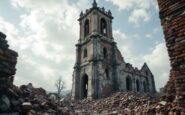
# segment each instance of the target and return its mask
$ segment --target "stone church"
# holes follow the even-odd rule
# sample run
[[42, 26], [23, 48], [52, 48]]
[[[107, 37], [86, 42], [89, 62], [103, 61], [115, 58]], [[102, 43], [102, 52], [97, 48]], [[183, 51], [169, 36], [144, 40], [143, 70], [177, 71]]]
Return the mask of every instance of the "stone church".
[[78, 20], [80, 23], [80, 37], [78, 42], [76, 45], [76, 60], [74, 68], [73, 76], [72, 91], [71, 98], [76, 100], [85, 98], [92, 99], [96, 99], [108, 96], [113, 92], [118, 91], [126, 91], [145, 92], [156, 93], [155, 85], [154, 76], [145, 62], [140, 70], [134, 67], [130, 64], [125, 62], [114, 40], [112, 30], [112, 23], [113, 17], [111, 11], [107, 11], [103, 8], [99, 8], [95, 0], [94, 1], [91, 8], [86, 10], [84, 14], [82, 11]]

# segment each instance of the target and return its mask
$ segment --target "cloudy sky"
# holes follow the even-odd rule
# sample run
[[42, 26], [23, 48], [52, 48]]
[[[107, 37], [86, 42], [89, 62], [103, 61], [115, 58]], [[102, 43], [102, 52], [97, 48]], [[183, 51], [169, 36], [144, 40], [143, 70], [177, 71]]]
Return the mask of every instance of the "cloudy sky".
[[[93, 0], [0, 0], [0, 31], [6, 34], [11, 49], [16, 50], [19, 54], [17, 66], [17, 72], [15, 76], [15, 84], [18, 85], [25, 84], [32, 82], [37, 87], [42, 87], [50, 91], [55, 91], [54, 82], [60, 75], [65, 82], [67, 89], [71, 89], [73, 67], [75, 62], [75, 45], [79, 38], [79, 23], [77, 20], [81, 11], [83, 11], [91, 6]], [[150, 68], [154, 75], [157, 89], [165, 85], [168, 79], [170, 67], [168, 56], [163, 38], [163, 34], [159, 19], [156, 0], [98, 0], [98, 6], [104, 6], [106, 10], [110, 9], [114, 17], [113, 24], [113, 31], [115, 40], [126, 61], [139, 68], [146, 62]]]

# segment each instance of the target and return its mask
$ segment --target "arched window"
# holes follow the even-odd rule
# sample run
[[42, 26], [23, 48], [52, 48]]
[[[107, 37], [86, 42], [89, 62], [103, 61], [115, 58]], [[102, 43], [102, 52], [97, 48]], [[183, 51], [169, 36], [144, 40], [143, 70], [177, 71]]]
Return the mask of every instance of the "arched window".
[[107, 48], [104, 47], [103, 50], [103, 56], [106, 60], [107, 56]]
[[84, 52], [84, 53], [83, 57], [86, 58], [87, 56], [87, 49], [85, 47]]
[[88, 18], [85, 22], [84, 27], [84, 36], [85, 38], [88, 34], [89, 36], [89, 22]]
[[148, 76], [148, 71], [145, 71], [146, 76]]
[[107, 69], [105, 69], [106, 78], [109, 79], [110, 79], [109, 74], [109, 70]]
[[101, 20], [101, 34], [106, 35], [107, 35], [107, 24], [105, 19], [103, 17]]
[[140, 90], [140, 84], [139, 80], [136, 80], [136, 84], [137, 88], [136, 88], [139, 93]]
[[132, 81], [130, 77], [131, 76], [127, 76], [126, 81], [126, 87], [127, 91], [132, 91]]

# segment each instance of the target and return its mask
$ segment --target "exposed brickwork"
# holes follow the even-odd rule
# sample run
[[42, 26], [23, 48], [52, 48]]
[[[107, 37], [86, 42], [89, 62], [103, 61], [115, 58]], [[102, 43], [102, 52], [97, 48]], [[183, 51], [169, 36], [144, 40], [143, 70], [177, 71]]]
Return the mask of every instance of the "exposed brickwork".
[[17, 58], [18, 54], [15, 52], [7, 48], [10, 46], [7, 43], [6, 38], [5, 40], [6, 36], [6, 35], [0, 32], [0, 91], [2, 91], [6, 89], [11, 85], [12, 85], [14, 76], [16, 71], [15, 66], [17, 62]]
[[168, 51], [171, 63], [172, 71], [171, 70], [170, 80], [168, 83], [167, 87], [167, 91], [168, 93], [172, 93], [172, 91], [175, 96], [176, 94], [176, 98], [179, 102], [181, 106], [185, 107], [185, 1], [183, 0], [158, 0], [159, 7], [160, 11], [161, 24], [163, 27], [164, 34], [165, 36], [166, 44]]

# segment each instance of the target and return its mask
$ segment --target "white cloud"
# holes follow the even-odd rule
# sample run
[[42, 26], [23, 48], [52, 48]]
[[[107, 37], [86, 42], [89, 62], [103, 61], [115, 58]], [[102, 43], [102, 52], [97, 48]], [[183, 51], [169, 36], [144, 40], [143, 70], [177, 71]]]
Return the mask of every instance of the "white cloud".
[[143, 22], [141, 21], [145, 22], [149, 21], [151, 16], [149, 14], [146, 10], [142, 9], [137, 9], [133, 10], [133, 11], [129, 17], [128, 22], [135, 24], [137, 26], [141, 23], [139, 22]]
[[[119, 30], [113, 30], [113, 32], [115, 40], [117, 43], [118, 48], [122, 53], [124, 57], [125, 58], [129, 60], [130, 59], [134, 57], [135, 53], [136, 53], [134, 49], [133, 42], [131, 41], [131, 37], [127, 35]], [[124, 46], [123, 44], [124, 42]]]
[[120, 10], [129, 10], [135, 8], [142, 8], [146, 9], [150, 8], [152, 1], [153, 0], [105, 0], [109, 2], [110, 2], [119, 7]]
[[165, 85], [169, 78], [170, 68], [170, 63], [167, 51], [165, 44], [166, 43], [160, 43], [156, 45], [154, 49], [153, 49], [151, 53], [145, 55], [144, 58], [144, 59], [147, 63], [151, 69], [151, 70], [154, 74], [155, 81], [157, 88], [157, 89]]
[[[15, 26], [4, 19], [5, 18], [0, 17], [0, 30], [9, 36], [7, 38], [9, 43], [10, 45], [11, 43], [10, 48], [15, 48], [17, 50], [19, 49], [22, 50], [27, 48], [31, 45], [26, 43], [30, 42], [31, 44], [32, 40], [28, 37], [29, 38], [25, 38], [21, 36], [19, 36], [20, 32], [18, 30]], [[20, 44], [22, 45], [19, 45]]]
[[[17, 73], [15, 79], [15, 84], [19, 85], [24, 84], [31, 82], [38, 87], [42, 87], [50, 91], [55, 90], [54, 83], [56, 79], [60, 76], [65, 80], [67, 89], [71, 89], [72, 79], [72, 74], [75, 58], [75, 44], [78, 40], [79, 28], [79, 23], [76, 21], [79, 17], [80, 11], [79, 7], [81, 4], [85, 8], [87, 1], [83, 0], [80, 0], [75, 3], [71, 3], [67, 0], [57, 1], [59, 0], [47, 0], [47, 2], [44, 0], [11, 0], [12, 6], [23, 11], [20, 17], [20, 30], [10, 23], [6, 21], [2, 18], [0, 18], [0, 29], [8, 36], [7, 38], [12, 49], [18, 51], [19, 55], [17, 67]], [[19, 34], [21, 30], [26, 32]]]
[[157, 34], [160, 32], [160, 28], [159, 27], [155, 27], [157, 28], [154, 28], [152, 32], [145, 35], [146, 38], [152, 38]]
[[152, 35], [150, 34], [148, 34], [144, 37], [148, 38], [152, 38]]
[[114, 3], [112, 4], [118, 6], [118, 7], [121, 12], [121, 10], [125, 11], [123, 10], [128, 10], [132, 12], [130, 16], [129, 17], [128, 21], [134, 24], [135, 25], [136, 23], [136, 26], [139, 26], [139, 23], [142, 22], [146, 22], [150, 20], [150, 14], [149, 9], [153, 8], [157, 7], [156, 6], [153, 1], [154, 0], [105, 0], [112, 3]]

